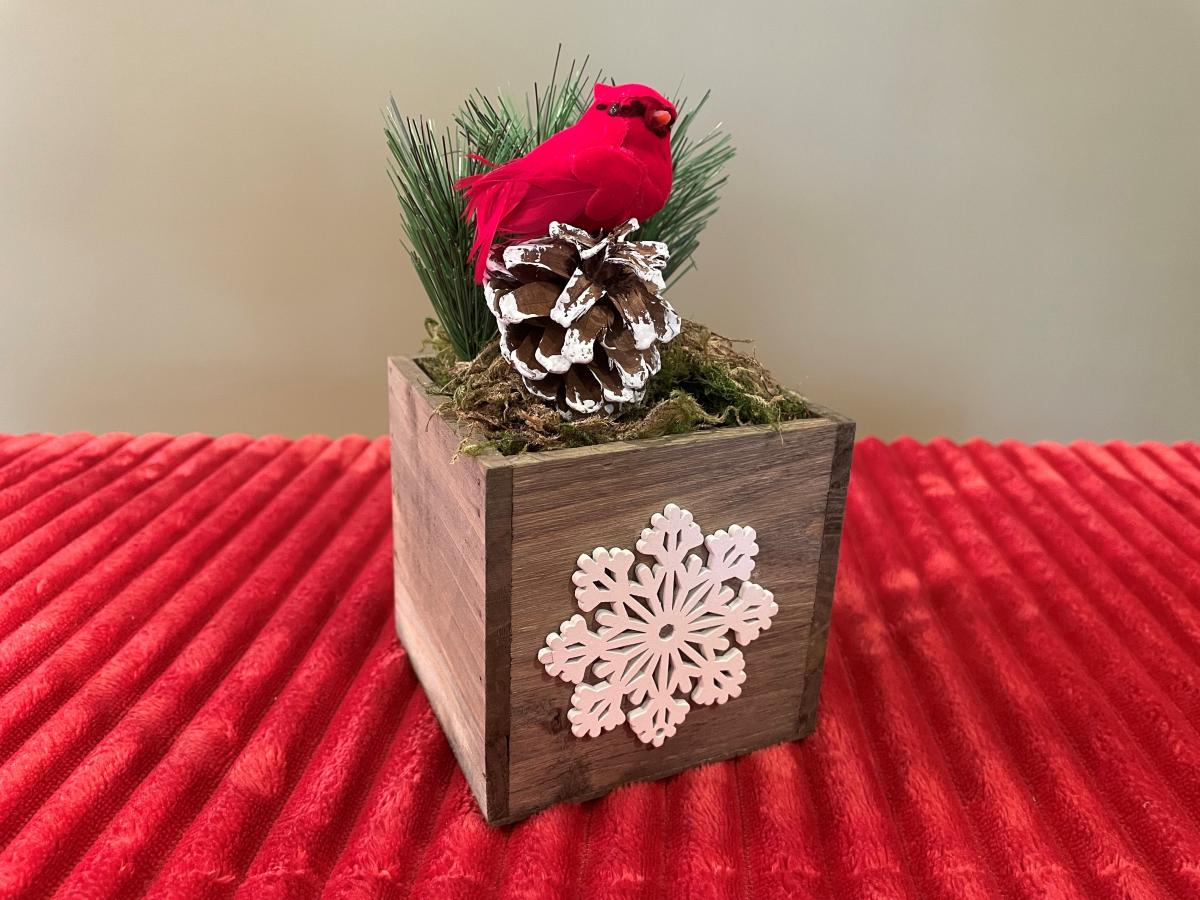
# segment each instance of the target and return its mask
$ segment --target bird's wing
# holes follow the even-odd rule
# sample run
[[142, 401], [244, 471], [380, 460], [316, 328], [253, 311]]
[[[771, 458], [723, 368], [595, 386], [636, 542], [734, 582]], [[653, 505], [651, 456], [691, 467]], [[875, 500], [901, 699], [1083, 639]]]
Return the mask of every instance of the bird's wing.
[[584, 210], [589, 219], [601, 223], [609, 222], [635, 207], [644, 189], [648, 176], [644, 163], [634, 154], [622, 147], [609, 145], [592, 145], [577, 153], [572, 162], [572, 173], [582, 182], [594, 188]]
[[587, 227], [611, 226], [631, 208], [636, 208], [638, 199], [644, 193], [647, 176], [645, 165], [628, 150], [608, 145], [591, 145], [573, 153], [540, 153], [542, 147], [494, 172], [525, 183], [527, 189], [519, 204], [510, 211], [501, 228], [520, 234], [542, 233], [551, 220]]
[[529, 175], [523, 182], [526, 189], [519, 205], [511, 208], [502, 225], [501, 230], [520, 235], [531, 235], [544, 234], [551, 220], [575, 224], [585, 210], [588, 201], [595, 191], [593, 186], [582, 183], [568, 173], [537, 172]]

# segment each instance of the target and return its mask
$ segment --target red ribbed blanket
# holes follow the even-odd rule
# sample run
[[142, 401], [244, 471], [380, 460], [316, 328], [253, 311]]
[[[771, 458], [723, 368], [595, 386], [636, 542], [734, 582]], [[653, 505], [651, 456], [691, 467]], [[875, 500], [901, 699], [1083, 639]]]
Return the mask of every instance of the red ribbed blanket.
[[811, 739], [624, 789], [585, 805], [560, 805], [508, 829], [484, 826], [392, 629], [387, 445], [357, 437], [303, 440], [70, 434], [0, 437], [0, 896], [312, 897], [611, 898], [1179, 898], [1200, 896], [1200, 452], [1196, 445], [863, 442], [857, 445], [818, 731]]

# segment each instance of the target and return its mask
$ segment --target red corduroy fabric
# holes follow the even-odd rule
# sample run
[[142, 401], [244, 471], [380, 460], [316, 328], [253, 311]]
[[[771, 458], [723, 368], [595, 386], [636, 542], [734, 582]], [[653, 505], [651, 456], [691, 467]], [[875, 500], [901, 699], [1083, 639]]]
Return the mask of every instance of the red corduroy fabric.
[[387, 444], [357, 437], [303, 440], [71, 434], [0, 437], [0, 897], [361, 897], [474, 898], [1178, 898], [1200, 894], [1200, 446], [861, 441], [856, 450], [819, 726], [813, 738], [617, 791], [595, 802], [555, 807], [505, 830], [484, 825], [392, 628]]

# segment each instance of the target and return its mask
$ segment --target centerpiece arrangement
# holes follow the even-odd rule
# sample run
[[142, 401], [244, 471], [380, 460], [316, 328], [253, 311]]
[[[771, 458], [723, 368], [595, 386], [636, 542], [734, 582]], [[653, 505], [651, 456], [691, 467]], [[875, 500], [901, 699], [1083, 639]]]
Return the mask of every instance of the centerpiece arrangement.
[[708, 95], [691, 109], [645, 85], [589, 77], [584, 63], [533, 92], [524, 105], [475, 93], [443, 132], [390, 106], [386, 129], [410, 256], [434, 309], [426, 357], [389, 360], [397, 629], [487, 821], [510, 822], [553, 802], [595, 796], [632, 779], [651, 778], [809, 733], [813, 727], [832, 597], [854, 424], [779, 385], [751, 353], [683, 316], [685, 299], [677, 288], [715, 206], [734, 147], [719, 129], [695, 137], [696, 118]]

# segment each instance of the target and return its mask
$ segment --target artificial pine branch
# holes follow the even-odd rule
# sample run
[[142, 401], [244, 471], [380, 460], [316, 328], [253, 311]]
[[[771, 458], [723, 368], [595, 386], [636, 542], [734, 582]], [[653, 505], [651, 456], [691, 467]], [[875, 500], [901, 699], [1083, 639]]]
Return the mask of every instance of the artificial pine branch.
[[669, 284], [673, 284], [694, 265], [692, 257], [699, 244], [700, 234], [718, 208], [719, 194], [728, 179], [723, 170], [736, 153], [730, 135], [721, 131], [720, 123], [697, 140], [690, 134], [696, 118], [709, 99], [711, 92], [707, 90], [695, 107], [688, 109], [686, 98], [676, 103], [680, 115], [671, 135], [673, 168], [673, 180], [671, 192], [663, 208], [646, 222], [637, 234], [637, 240], [658, 240], [666, 243], [670, 252], [670, 260], [663, 273]]
[[[385, 132], [390, 153], [389, 174], [400, 203], [407, 248], [415, 269], [457, 357], [471, 361], [495, 334], [497, 329], [467, 260], [474, 227], [462, 219], [466, 201], [452, 186], [458, 178], [481, 171], [484, 165], [466, 157], [469, 151], [500, 165], [526, 153], [555, 133], [573, 124], [590, 102], [591, 85], [603, 76], [590, 76], [586, 57], [580, 65], [572, 61], [566, 73], [561, 75], [557, 54], [551, 77], [546, 86], [535, 85], [521, 107], [505, 96], [489, 97], [477, 89], [456, 113], [452, 126], [440, 131], [430, 121], [403, 116], [393, 98], [385, 112]], [[638, 239], [666, 241], [672, 255], [664, 275], [673, 283], [688, 270], [701, 233], [716, 208], [720, 189], [725, 183], [724, 167], [735, 153], [729, 135], [715, 128], [697, 140], [689, 134], [696, 117], [709, 97], [708, 92], [693, 109], [684, 111], [687, 100], [677, 103], [681, 113], [672, 137], [674, 172], [672, 193], [663, 209], [642, 226]]]
[[417, 274], [458, 358], [471, 359], [495, 332], [495, 322], [484, 303], [481, 288], [474, 283], [467, 255], [472, 239], [472, 226], [463, 219], [464, 202], [453, 186], [454, 181], [469, 172], [460, 134], [451, 128], [439, 133], [430, 121], [403, 117], [393, 99], [385, 113], [385, 131], [391, 156], [389, 174], [401, 206], [407, 249]]

